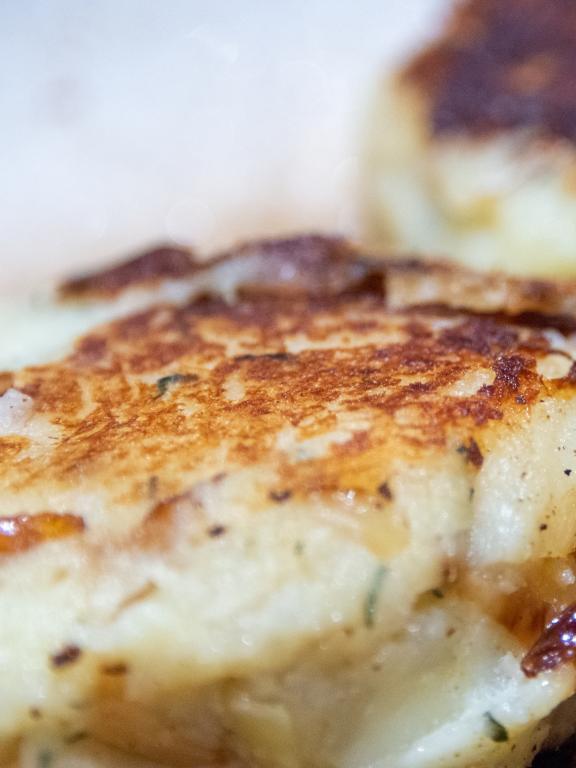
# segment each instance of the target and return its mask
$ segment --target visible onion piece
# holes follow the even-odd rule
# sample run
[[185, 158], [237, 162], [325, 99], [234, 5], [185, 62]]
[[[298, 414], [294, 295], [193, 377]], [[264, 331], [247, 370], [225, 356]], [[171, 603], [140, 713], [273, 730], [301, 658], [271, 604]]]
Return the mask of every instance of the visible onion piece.
[[532, 647], [524, 657], [521, 666], [524, 673], [527, 677], [534, 677], [543, 672], [550, 671], [576, 658], [576, 603], [573, 603], [552, 619]]
[[0, 517], [0, 555], [5, 555], [23, 552], [44, 542], [65, 537], [82, 532], [85, 528], [84, 520], [78, 516], [70, 514], [59, 514], [46, 512], [34, 515], [20, 515], [8, 517]]

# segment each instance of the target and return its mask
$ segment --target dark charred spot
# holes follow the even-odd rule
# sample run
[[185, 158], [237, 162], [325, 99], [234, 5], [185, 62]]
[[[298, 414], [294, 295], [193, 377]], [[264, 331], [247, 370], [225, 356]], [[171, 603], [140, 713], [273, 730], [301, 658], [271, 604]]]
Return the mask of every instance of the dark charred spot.
[[60, 296], [65, 299], [104, 297], [113, 296], [126, 289], [138, 285], [150, 283], [162, 279], [174, 279], [181, 278], [191, 273], [197, 268], [189, 251], [181, 248], [163, 246], [146, 252], [116, 266], [86, 275], [70, 279], [60, 287]]
[[343, 295], [350, 296], [363, 294], [364, 295], [368, 294], [382, 298], [386, 296], [386, 285], [383, 274], [382, 268], [366, 273], [366, 276], [343, 291]]
[[[514, 321], [529, 328], [538, 329], [554, 329], [565, 335], [569, 335], [576, 332], [576, 319], [574, 316], [565, 314], [548, 314], [544, 311], [524, 312], [514, 317]], [[547, 295], [539, 299], [543, 309], [555, 305], [559, 300], [559, 283], [549, 283], [548, 288]], [[531, 281], [525, 281], [526, 294], [530, 294]]]
[[502, 396], [512, 392], [517, 392], [521, 387], [522, 377], [531, 371], [532, 365], [527, 359], [520, 355], [499, 355], [493, 363], [492, 367], [496, 374], [494, 383], [490, 385], [486, 385], [479, 390], [482, 393], [489, 396], [498, 395]]
[[407, 391], [411, 392], [415, 394], [426, 393], [431, 391], [435, 388], [431, 383], [427, 382], [412, 382], [406, 386]]
[[576, 655], [576, 604], [572, 604], [550, 621], [532, 647], [524, 657], [521, 664], [524, 674], [528, 677], [534, 677], [543, 672], [552, 670], [574, 659]]
[[491, 319], [483, 318], [473, 318], [463, 322], [455, 327], [443, 330], [439, 337], [440, 343], [449, 348], [457, 351], [468, 350], [483, 356], [493, 353], [505, 351], [516, 345], [518, 340], [518, 334], [515, 330], [507, 328]]
[[226, 533], [226, 527], [222, 525], [213, 525], [207, 531], [209, 536], [213, 538], [218, 538]]
[[379, 494], [386, 500], [391, 501], [393, 497], [393, 495], [388, 483], [388, 482], [384, 481], [378, 486], [377, 490]]
[[466, 461], [477, 468], [481, 467], [483, 463], [483, 455], [477, 443], [474, 438], [470, 438], [467, 444], [458, 445], [457, 451], [464, 456]]
[[271, 500], [276, 502], [281, 503], [291, 498], [292, 494], [292, 490], [273, 490], [269, 492], [269, 496]]
[[572, 473], [572, 469], [564, 469], [564, 473], [566, 476], [570, 476]]
[[[235, 250], [234, 255], [241, 259], [255, 256], [263, 263], [257, 280], [241, 284], [238, 288], [238, 295], [251, 298], [255, 295], [292, 296], [302, 294], [319, 297], [340, 294], [349, 294], [365, 288], [370, 282], [374, 273], [379, 273], [381, 268], [376, 262], [360, 255], [347, 241], [342, 238], [311, 234], [281, 239], [266, 239], [246, 244]], [[229, 258], [230, 254], [223, 254], [220, 259]]]
[[405, 77], [419, 88], [430, 100], [430, 120], [433, 131], [438, 134], [457, 133], [484, 135], [497, 131], [517, 128], [532, 130], [535, 134], [547, 137], [560, 137], [576, 142], [576, 5], [569, 0], [468, 0], [458, 5], [444, 35], [414, 60], [406, 70]]
[[540, 523], [539, 529], [540, 531], [544, 531], [548, 529], [548, 525], [544, 523], [542, 523], [541, 525]]
[[75, 663], [81, 656], [82, 652], [81, 648], [76, 645], [71, 644], [66, 646], [60, 651], [52, 656], [51, 657], [51, 663], [53, 667], [60, 668]]

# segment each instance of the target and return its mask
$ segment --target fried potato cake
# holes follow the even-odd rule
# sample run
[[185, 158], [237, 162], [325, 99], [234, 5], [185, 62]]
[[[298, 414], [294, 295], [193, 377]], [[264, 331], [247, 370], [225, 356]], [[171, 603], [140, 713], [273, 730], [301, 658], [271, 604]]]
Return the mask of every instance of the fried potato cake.
[[[312, 236], [251, 243], [204, 263], [185, 251], [158, 249], [120, 266], [65, 283], [54, 299], [28, 308], [30, 332], [6, 323], [0, 411], [0, 764], [8, 766], [175, 766], [290, 768], [411, 768], [527, 766], [542, 745], [554, 745], [573, 730], [573, 614], [576, 597], [576, 349], [570, 319], [576, 286], [499, 279], [446, 266], [366, 257], [342, 240]], [[10, 335], [30, 341], [17, 349]], [[16, 352], [24, 365], [8, 367]]]
[[576, 8], [570, 0], [466, 0], [455, 4], [454, 12], [435, 39], [408, 62], [378, 92], [370, 122], [365, 162], [364, 204], [368, 236], [372, 244], [446, 255], [475, 268], [503, 270], [525, 276], [572, 276], [576, 274]]

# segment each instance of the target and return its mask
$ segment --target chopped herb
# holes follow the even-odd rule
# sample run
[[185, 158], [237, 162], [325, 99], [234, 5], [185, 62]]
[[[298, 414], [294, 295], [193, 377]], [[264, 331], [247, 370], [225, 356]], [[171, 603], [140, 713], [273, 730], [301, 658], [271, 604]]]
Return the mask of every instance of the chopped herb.
[[177, 373], [162, 377], [156, 381], [156, 385], [158, 392], [156, 399], [160, 398], [173, 386], [185, 382], [197, 381], [199, 377], [194, 374], [183, 374]]
[[437, 598], [439, 599], [444, 598], [444, 593], [441, 589], [437, 588], [435, 588], [431, 590], [431, 594]]
[[378, 601], [384, 577], [386, 573], [386, 569], [383, 565], [379, 565], [376, 569], [372, 578], [371, 584], [365, 599], [364, 606], [364, 622], [366, 627], [372, 628], [375, 623]]
[[507, 742], [509, 738], [507, 729], [497, 720], [492, 715], [490, 712], [485, 712], [484, 717], [486, 725], [487, 736], [493, 741], [498, 743]]
[[38, 754], [37, 764], [37, 768], [50, 768], [53, 763], [54, 754], [51, 750], [43, 749]]
[[299, 556], [303, 554], [304, 550], [304, 542], [300, 540], [299, 540], [295, 542], [294, 549], [294, 553]]

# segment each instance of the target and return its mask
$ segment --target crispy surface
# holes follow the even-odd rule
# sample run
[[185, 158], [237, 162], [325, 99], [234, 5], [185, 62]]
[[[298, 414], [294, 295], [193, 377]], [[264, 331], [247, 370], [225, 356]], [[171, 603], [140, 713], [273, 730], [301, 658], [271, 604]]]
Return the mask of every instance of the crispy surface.
[[482, 314], [502, 314], [517, 318], [530, 324], [560, 328], [567, 331], [574, 330], [574, 316], [576, 312], [576, 282], [572, 280], [552, 280], [528, 278], [518, 278], [495, 272], [482, 273], [446, 262], [413, 259], [385, 262], [383, 275], [389, 306], [404, 307], [434, 305], [463, 309]]
[[[410, 768], [426, 740], [462, 721], [462, 707], [471, 707], [457, 744], [449, 734], [424, 766], [446, 765], [464, 744], [477, 765], [492, 766], [494, 741], [486, 731], [486, 712], [503, 705], [514, 767], [526, 765], [547, 736], [538, 723], [574, 690], [573, 671], [565, 664], [530, 679], [521, 671], [521, 659], [541, 628], [535, 620], [523, 635], [506, 606], [529, 605], [531, 618], [544, 616], [548, 597], [523, 588], [523, 575], [538, 558], [568, 558], [576, 540], [571, 504], [576, 497], [576, 411], [570, 335], [562, 336], [538, 310], [568, 311], [575, 287], [482, 277], [440, 264], [372, 259], [337, 238], [304, 237], [246, 245], [205, 265], [192, 259], [185, 275], [159, 277], [158, 252], [142, 256], [143, 275], [109, 291], [123, 267], [86, 278], [86, 290], [75, 298], [69, 290], [60, 309], [68, 313], [74, 301], [91, 312], [98, 301], [122, 315], [77, 337], [70, 352], [58, 360], [5, 373], [0, 394], [0, 577], [3, 697], [0, 703], [0, 764], [15, 760], [18, 748], [44, 758], [43, 737], [53, 729], [73, 754], [78, 734], [89, 734], [96, 744], [168, 765], [278, 765], [277, 755], [288, 755], [294, 766], [386, 764]], [[519, 573], [517, 592], [498, 591], [500, 567]], [[124, 300], [133, 290], [148, 289], [151, 274], [155, 287], [129, 315]], [[439, 722], [436, 714], [440, 687], [452, 702]], [[406, 724], [398, 738], [396, 695]], [[530, 701], [513, 721], [515, 700]], [[514, 316], [532, 311], [530, 326]], [[574, 599], [568, 584], [559, 602]], [[346, 749], [360, 749], [364, 757], [350, 758]], [[467, 659], [485, 659], [473, 671]]]
[[191, 253], [183, 248], [163, 246], [143, 253], [121, 263], [97, 273], [74, 277], [64, 282], [59, 289], [62, 298], [82, 299], [98, 297], [112, 297], [131, 287], [153, 284], [163, 279], [175, 279], [183, 277], [193, 272], [196, 267]]
[[431, 100], [431, 124], [433, 131], [439, 134], [452, 133], [483, 135], [496, 130], [515, 128], [531, 129], [542, 136], [576, 141], [576, 8], [571, 0], [468, 0], [459, 4], [443, 35], [409, 64], [403, 75]]
[[[379, 299], [361, 298], [309, 303], [243, 302], [232, 308], [219, 301], [182, 309], [157, 309], [120, 322], [82, 340], [75, 355], [61, 363], [40, 370], [20, 372], [14, 379], [16, 388], [33, 398], [37, 411], [59, 426], [59, 438], [40, 462], [26, 455], [29, 445], [13, 446], [13, 437], [2, 438], [6, 448], [0, 461], [3, 482], [16, 493], [55, 482], [66, 486], [81, 476], [83, 483], [113, 486], [117, 476], [137, 497], [151, 475], [177, 492], [177, 476], [207, 466], [216, 473], [230, 466], [272, 460], [279, 468], [283, 482], [296, 492], [353, 484], [373, 493], [384, 477], [370, 471], [371, 455], [386, 456], [394, 443], [396, 452], [444, 445], [449, 429], [470, 429], [501, 417], [519, 396], [527, 403], [539, 393], [533, 346], [546, 347], [546, 341], [532, 335], [523, 343], [517, 334], [490, 321], [453, 318], [448, 327], [434, 331], [434, 319], [423, 321], [385, 311]], [[297, 464], [276, 445], [282, 429], [294, 429], [298, 442], [318, 436], [336, 425], [342, 414], [361, 414], [368, 424], [320, 460], [301, 460]], [[493, 385], [468, 397], [451, 398], [443, 393], [471, 371], [490, 370], [497, 376]], [[162, 394], [158, 384], [165, 375], [189, 377], [176, 381]], [[409, 421], [397, 417], [406, 407], [414, 410]], [[317, 349], [293, 350], [302, 340]], [[354, 482], [345, 468], [355, 459]], [[358, 471], [366, 463], [366, 476]]]
[[[160, 305], [96, 329], [77, 341], [73, 354], [58, 362], [13, 373], [10, 386], [31, 399], [31, 423], [41, 425], [27, 434], [4, 433], [0, 438], [0, 481], [7, 515], [44, 513], [86, 515], [87, 534], [125, 533], [151, 512], [160, 500], [180, 495], [196, 483], [222, 473], [256, 465], [274, 468], [274, 485], [263, 490], [263, 499], [281, 503], [284, 498], [354, 490], [380, 501], [393, 461], [418, 460], [457, 445], [472, 469], [481, 466], [484, 435], [501, 423], [519, 418], [539, 396], [553, 388], [562, 395], [573, 386], [572, 373], [550, 382], [537, 373], [537, 362], [551, 352], [551, 342], [536, 329], [506, 324], [501, 318], [472, 316], [437, 307], [425, 313], [388, 308], [384, 294], [395, 304], [423, 304], [417, 285], [437, 285], [427, 298], [433, 304], [473, 304], [476, 310], [483, 290], [489, 312], [535, 310], [550, 305], [558, 312], [571, 299], [571, 286], [515, 281], [501, 282], [498, 300], [486, 288], [493, 280], [447, 267], [405, 262], [376, 263], [362, 257], [340, 241], [311, 238], [266, 244], [263, 250], [267, 276], [259, 293], [252, 273], [250, 293], [230, 304], [214, 295], [179, 306]], [[76, 508], [80, 488], [84, 496], [101, 498], [104, 507], [115, 511], [109, 517]], [[256, 246], [220, 258], [216, 264], [241, 262]], [[284, 282], [273, 282], [280, 274], [291, 274], [289, 298]], [[452, 290], [467, 274], [469, 291]], [[326, 295], [321, 296], [321, 275], [326, 275]], [[461, 384], [470, 380], [479, 382], [475, 388]], [[310, 284], [311, 296], [302, 287]]]

